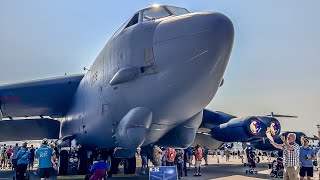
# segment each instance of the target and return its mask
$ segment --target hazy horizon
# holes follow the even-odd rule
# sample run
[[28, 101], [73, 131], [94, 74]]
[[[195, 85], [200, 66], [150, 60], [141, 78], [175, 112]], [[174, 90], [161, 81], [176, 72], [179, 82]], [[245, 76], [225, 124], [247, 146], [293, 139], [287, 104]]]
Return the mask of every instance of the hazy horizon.
[[84, 73], [83, 67], [89, 68], [100, 51], [114, 32], [138, 10], [155, 3], [176, 5], [188, 8], [191, 12], [209, 10], [222, 12], [233, 21], [235, 29], [235, 41], [230, 61], [224, 77], [226, 81], [207, 108], [214, 110], [220, 110], [237, 116], [260, 115], [265, 115], [270, 113], [295, 115], [300, 117], [296, 119], [280, 118], [283, 130], [302, 131], [308, 135], [316, 134], [316, 124], [320, 124], [318, 116], [318, 107], [320, 107], [320, 81], [318, 80], [320, 63], [319, 57], [320, 47], [320, 20], [320, 1], [312, 0], [306, 2], [291, 0], [278, 1], [274, 0], [263, 1], [245, 0], [241, 1], [221, 0], [204, 0], [200, 2], [195, 0], [186, 1], [180, 0], [151, 0], [134, 2], [130, 1], [119, 1], [115, 2], [74, 0], [64, 1], [45, 1], [37, 0], [25, 1], [19, 0], [15, 1], [3, 0], [0, 4], [0, 85], [10, 83], [60, 76], [68, 74]]

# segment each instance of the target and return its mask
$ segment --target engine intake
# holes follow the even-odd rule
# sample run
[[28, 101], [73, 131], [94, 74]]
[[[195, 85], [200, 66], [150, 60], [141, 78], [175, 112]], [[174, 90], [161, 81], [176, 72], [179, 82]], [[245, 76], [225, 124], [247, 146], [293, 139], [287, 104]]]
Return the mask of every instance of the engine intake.
[[213, 138], [219, 141], [226, 142], [243, 142], [254, 141], [261, 138], [266, 137], [266, 131], [268, 127], [269, 127], [271, 131], [271, 135], [275, 137], [279, 135], [281, 128], [279, 121], [275, 118], [274, 117], [256, 116], [252, 116], [248, 117], [234, 118], [227, 122], [213, 127], [211, 133], [212, 138]]

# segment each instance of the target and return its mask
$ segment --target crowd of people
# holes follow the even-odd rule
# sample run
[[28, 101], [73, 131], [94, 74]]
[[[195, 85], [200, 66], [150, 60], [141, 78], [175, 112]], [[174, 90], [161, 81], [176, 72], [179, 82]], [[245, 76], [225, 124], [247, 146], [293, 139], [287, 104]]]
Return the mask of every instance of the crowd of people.
[[[183, 176], [188, 176], [188, 170], [190, 170], [191, 165], [194, 165], [196, 174], [195, 172], [194, 176], [201, 176], [201, 164], [203, 159], [205, 161], [205, 165], [208, 165], [208, 149], [205, 147], [202, 148], [198, 143], [198, 145], [194, 147], [190, 147], [183, 149], [176, 149], [169, 147], [163, 148], [157, 147], [159, 146], [154, 146], [153, 150], [153, 154], [152, 157], [149, 155], [147, 150], [142, 148], [140, 151], [141, 160], [142, 164], [141, 169], [141, 174], [147, 174], [148, 162], [149, 158], [150, 159], [154, 166], [177, 166], [178, 176], [180, 180]], [[193, 162], [194, 159], [194, 164]]]
[[42, 180], [47, 179], [53, 174], [53, 169], [56, 168], [57, 160], [56, 151], [54, 150], [55, 146], [53, 142], [49, 143], [47, 139], [43, 139], [42, 143], [40, 148], [34, 148], [32, 144], [29, 148], [27, 142], [23, 143], [21, 148], [17, 142], [14, 147], [5, 145], [1, 145], [0, 151], [1, 153], [1, 169], [11, 169], [17, 171], [15, 176], [17, 180], [24, 180], [26, 173], [27, 169], [33, 170], [34, 166], [34, 161], [36, 157], [39, 161], [37, 174]]
[[[0, 146], [0, 161], [1, 159], [0, 169], [11, 168], [16, 170], [16, 176], [17, 180], [25, 178], [23, 176], [29, 166], [29, 170], [33, 170], [35, 157], [39, 160], [37, 175], [42, 179], [46, 179], [51, 176], [54, 169], [56, 169], [58, 152], [53, 142], [49, 143], [47, 139], [43, 139], [41, 146], [38, 148], [34, 148], [32, 144], [29, 148], [25, 142], [20, 148], [18, 144], [12, 147], [5, 144]], [[169, 147], [158, 147], [157, 145], [153, 146], [152, 153], [148, 152], [148, 149], [142, 148], [140, 154], [142, 162], [141, 171], [142, 174], [147, 174], [148, 166], [148, 162], [150, 159], [154, 166], [176, 166], [179, 179], [180, 179], [184, 176], [188, 176], [188, 170], [190, 170], [191, 166], [194, 166], [195, 170], [194, 176], [201, 176], [201, 166], [203, 159], [206, 166], [208, 162], [209, 149], [198, 144], [194, 147], [190, 147], [183, 149], [176, 149]], [[289, 133], [286, 138], [282, 135], [281, 139], [284, 144], [278, 144], [271, 140], [270, 143], [277, 148], [283, 150], [283, 161], [281, 160], [283, 164], [283, 177], [288, 180], [300, 178], [302, 180], [306, 176], [308, 180], [313, 177], [313, 167], [318, 165], [317, 159], [320, 160], [320, 153], [319, 148], [311, 148], [309, 145], [309, 141], [306, 137], [302, 139], [302, 146], [299, 146], [296, 142], [296, 135], [293, 133]], [[236, 157], [243, 159], [246, 153], [245, 151], [236, 150], [232, 151], [226, 148], [219, 150], [213, 151], [211, 155], [219, 157], [218, 153], [222, 159], [225, 155], [227, 161], [229, 161], [232, 155], [234, 160]], [[108, 164], [103, 159], [98, 157], [98, 162], [92, 166], [90, 177], [100, 176], [105, 175], [109, 168]], [[256, 153], [263, 156], [263, 152]], [[101, 168], [104, 170], [100, 172]]]

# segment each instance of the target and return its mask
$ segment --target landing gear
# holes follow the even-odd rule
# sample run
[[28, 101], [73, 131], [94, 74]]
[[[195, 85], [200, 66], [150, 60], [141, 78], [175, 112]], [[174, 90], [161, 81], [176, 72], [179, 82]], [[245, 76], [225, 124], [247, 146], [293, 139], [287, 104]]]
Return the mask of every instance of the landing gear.
[[124, 160], [124, 174], [135, 174], [136, 166], [136, 158], [134, 155], [132, 158], [128, 158]]
[[68, 166], [69, 154], [67, 150], [61, 150], [60, 152], [58, 166], [58, 175], [67, 175], [68, 173]]
[[121, 161], [122, 160], [118, 158], [114, 158], [113, 155], [114, 154], [110, 154], [108, 157], [108, 158], [110, 161], [111, 162], [110, 166], [110, 170], [108, 174], [111, 178], [112, 176], [112, 174], [118, 174], [119, 169], [119, 165]]
[[89, 171], [89, 159], [87, 155], [88, 154], [88, 150], [84, 149], [86, 148], [81, 147], [81, 149], [80, 147], [77, 154], [78, 158], [78, 174], [82, 175], [86, 175]]

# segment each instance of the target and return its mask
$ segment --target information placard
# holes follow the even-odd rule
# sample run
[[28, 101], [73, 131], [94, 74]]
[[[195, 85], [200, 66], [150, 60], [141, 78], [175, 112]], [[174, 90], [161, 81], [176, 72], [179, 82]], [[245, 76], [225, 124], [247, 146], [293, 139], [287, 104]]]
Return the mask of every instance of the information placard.
[[149, 168], [149, 180], [176, 180], [178, 179], [177, 170], [176, 166], [161, 166], [157, 167], [153, 167]]

